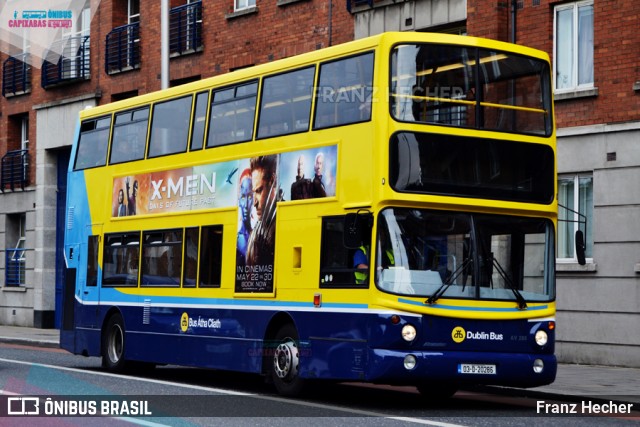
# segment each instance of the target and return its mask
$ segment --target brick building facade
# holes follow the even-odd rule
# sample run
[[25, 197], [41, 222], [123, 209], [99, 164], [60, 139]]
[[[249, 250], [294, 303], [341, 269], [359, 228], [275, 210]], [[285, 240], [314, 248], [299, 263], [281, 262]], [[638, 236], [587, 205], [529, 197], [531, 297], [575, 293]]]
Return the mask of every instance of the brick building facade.
[[[55, 303], [60, 299], [63, 259], [61, 248], [64, 226], [64, 205], [65, 175], [78, 112], [82, 109], [161, 89], [161, 47], [160, 0], [87, 0], [91, 13], [78, 13], [71, 33], [66, 35], [74, 49], [65, 63], [64, 53], [60, 70], [48, 63], [48, 68], [33, 58], [27, 62], [22, 51], [10, 50], [5, 42], [0, 60], [3, 65], [3, 96], [0, 100], [0, 157], [15, 155], [15, 162], [6, 161], [2, 167], [5, 172], [0, 195], [0, 324], [49, 328], [58, 324], [59, 307]], [[353, 18], [344, 7], [321, 0], [244, 1], [240, 0], [208, 1], [170, 0], [170, 85], [175, 85], [353, 40]]]

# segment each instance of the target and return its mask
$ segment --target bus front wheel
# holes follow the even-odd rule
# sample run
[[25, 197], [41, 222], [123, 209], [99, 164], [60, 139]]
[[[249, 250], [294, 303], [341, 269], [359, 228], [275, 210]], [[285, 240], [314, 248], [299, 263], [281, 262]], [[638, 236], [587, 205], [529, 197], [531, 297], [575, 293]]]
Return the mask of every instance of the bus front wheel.
[[294, 396], [302, 393], [306, 382], [299, 375], [300, 354], [299, 347], [299, 340], [296, 328], [291, 324], [287, 324], [280, 328], [276, 335], [271, 366], [271, 378], [279, 394], [286, 396]]
[[125, 349], [124, 329], [124, 325], [122, 317], [120, 314], [115, 314], [110, 317], [104, 330], [102, 338], [102, 363], [103, 367], [112, 372], [123, 372], [125, 368], [124, 347]]

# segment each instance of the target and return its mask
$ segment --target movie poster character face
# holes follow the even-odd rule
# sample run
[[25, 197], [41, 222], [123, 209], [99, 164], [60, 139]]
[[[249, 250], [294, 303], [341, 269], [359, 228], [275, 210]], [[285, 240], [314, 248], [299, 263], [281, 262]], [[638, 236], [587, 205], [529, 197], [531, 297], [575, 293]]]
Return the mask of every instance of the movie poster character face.
[[247, 166], [240, 174], [238, 181], [238, 222], [236, 252], [236, 267], [242, 269], [246, 264], [246, 254], [250, 236], [256, 221], [256, 216], [253, 201], [253, 192], [251, 172]]
[[280, 158], [278, 175], [282, 190], [284, 200], [300, 200], [336, 196], [336, 188], [337, 145], [285, 153], [280, 154]]
[[279, 193], [277, 176], [278, 164], [278, 155], [252, 157], [249, 162], [249, 167], [252, 193], [251, 197], [256, 217], [256, 222], [251, 231], [248, 242], [244, 265], [236, 265], [236, 292], [254, 292], [269, 293], [273, 291], [273, 280], [276, 224], [276, 207], [279, 200]]

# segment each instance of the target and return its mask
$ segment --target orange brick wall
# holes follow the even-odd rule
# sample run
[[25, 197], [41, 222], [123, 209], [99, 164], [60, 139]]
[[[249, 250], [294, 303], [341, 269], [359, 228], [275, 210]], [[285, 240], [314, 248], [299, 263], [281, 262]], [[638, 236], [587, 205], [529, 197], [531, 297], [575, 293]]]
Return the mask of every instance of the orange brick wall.
[[[276, 0], [256, 0], [257, 13], [226, 19], [226, 15], [233, 12], [233, 0], [204, 0], [203, 5], [203, 28], [204, 48], [203, 52], [170, 60], [170, 80], [177, 80], [208, 77], [227, 72], [235, 68], [258, 64], [329, 46], [329, 5], [327, 0], [304, 0], [277, 7]], [[142, 57], [140, 70], [111, 75], [105, 74], [105, 38], [113, 28], [127, 23], [127, 0], [92, 0], [94, 5], [100, 3], [91, 23], [91, 80], [43, 90], [41, 86], [41, 69], [33, 67], [30, 94], [0, 99], [0, 157], [8, 150], [15, 148], [15, 136], [9, 122], [10, 116], [27, 113], [30, 117], [30, 146], [31, 166], [35, 168], [36, 142], [36, 115], [33, 106], [92, 93], [101, 93], [99, 104], [108, 103], [119, 94], [135, 91], [141, 94], [161, 89], [160, 70], [160, 0], [141, 0], [140, 30]], [[353, 17], [346, 10], [344, 1], [333, 0], [331, 27], [331, 45], [353, 40]], [[170, 0], [171, 8], [187, 2], [179, 0]], [[35, 184], [35, 170], [31, 174], [31, 185]], [[8, 55], [0, 54], [0, 61], [4, 61]]]
[[[633, 83], [640, 80], [640, 36], [638, 30], [640, 26], [640, 2], [632, 0], [595, 0], [594, 5], [594, 85], [598, 90], [598, 95], [590, 98], [579, 98], [557, 101], [555, 105], [556, 118], [558, 127], [569, 127], [590, 125], [604, 123], [617, 123], [640, 120], [640, 93], [633, 90]], [[539, 0], [540, 5], [535, 5], [533, 0], [521, 0], [517, 15], [517, 43], [544, 50], [553, 56], [554, 6], [566, 2]], [[511, 24], [511, 1], [494, 1], [468, 0], [468, 31], [470, 35], [509, 41]]]

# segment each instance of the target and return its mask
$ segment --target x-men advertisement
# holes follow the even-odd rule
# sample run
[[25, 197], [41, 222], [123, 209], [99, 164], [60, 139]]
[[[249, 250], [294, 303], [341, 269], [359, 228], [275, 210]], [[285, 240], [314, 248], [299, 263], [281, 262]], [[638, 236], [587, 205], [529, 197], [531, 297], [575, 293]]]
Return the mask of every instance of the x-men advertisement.
[[337, 145], [325, 147], [264, 156], [188, 168], [184, 168], [115, 178], [113, 182], [112, 201], [112, 216], [149, 215], [183, 211], [230, 207], [238, 207], [236, 246], [235, 291], [241, 293], [271, 293], [274, 289], [274, 263], [277, 202], [336, 196], [336, 179]]

